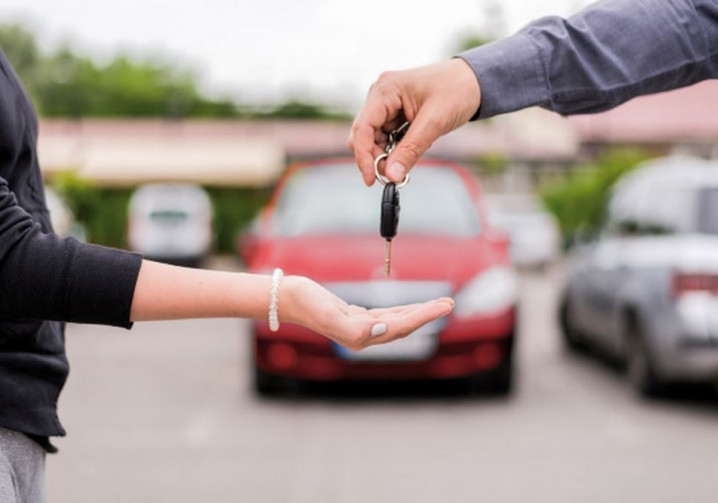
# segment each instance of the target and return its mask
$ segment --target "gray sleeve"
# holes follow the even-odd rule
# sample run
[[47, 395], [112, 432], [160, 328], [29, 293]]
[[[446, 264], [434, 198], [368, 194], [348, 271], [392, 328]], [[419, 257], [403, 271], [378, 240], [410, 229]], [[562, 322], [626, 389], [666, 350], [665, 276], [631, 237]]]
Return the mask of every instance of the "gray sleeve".
[[136, 254], [95, 245], [81, 243], [73, 239], [63, 239], [53, 233], [44, 233], [38, 223], [18, 205], [15, 197], [4, 179], [0, 178], [0, 319], [34, 319], [68, 321], [113, 325], [129, 328], [131, 306], [142, 257]]
[[481, 86], [482, 104], [475, 118], [485, 118], [536, 105], [564, 114], [592, 113], [610, 109], [634, 97], [690, 85], [701, 80], [718, 77], [718, 0], [604, 0], [569, 18], [549, 17], [535, 21], [512, 36], [459, 54], [474, 70]]

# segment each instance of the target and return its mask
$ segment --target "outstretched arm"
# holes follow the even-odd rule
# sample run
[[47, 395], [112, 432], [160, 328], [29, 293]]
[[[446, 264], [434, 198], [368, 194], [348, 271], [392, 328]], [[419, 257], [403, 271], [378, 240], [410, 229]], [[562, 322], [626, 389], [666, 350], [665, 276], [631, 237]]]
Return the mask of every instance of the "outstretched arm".
[[[102, 324], [129, 327], [132, 321], [212, 317], [267, 318], [270, 298], [271, 277], [266, 276], [183, 268], [144, 260], [137, 254], [61, 238], [53, 233], [47, 233], [21, 208], [4, 180], [0, 180], [0, 319], [40, 319]], [[349, 348], [359, 349], [369, 345], [386, 342], [407, 335], [425, 323], [449, 313], [453, 307], [452, 299], [441, 299], [422, 304], [370, 311], [347, 304], [316, 283], [306, 278], [289, 276], [282, 280], [279, 291], [279, 321], [297, 323], [316, 331]]]
[[593, 113], [610, 109], [634, 97], [682, 87], [706, 79], [718, 77], [718, 0], [609, 0], [596, 3], [568, 19], [552, 16], [537, 20], [511, 37], [459, 54], [473, 69], [482, 88], [483, 103], [477, 117], [484, 118], [534, 105], [538, 105], [563, 114]]
[[[201, 270], [178, 267], [144, 260], [141, 267], [132, 303], [131, 317], [133, 321], [167, 319], [217, 317], [267, 318], [272, 277], [261, 275]], [[413, 305], [371, 310], [349, 305], [313, 281], [300, 276], [287, 276], [280, 281], [278, 314], [280, 321], [300, 324], [352, 349], [360, 349], [373, 344], [384, 343], [407, 335], [426, 323], [451, 312], [454, 304], [451, 299], [445, 298]]]
[[349, 143], [366, 184], [371, 185], [374, 180], [373, 160], [382, 150], [387, 140], [387, 133], [407, 120], [412, 123], [405, 137], [388, 157], [386, 173], [391, 180], [399, 182], [437, 138], [457, 128], [472, 118], [485, 118], [537, 105], [565, 114], [589, 113], [606, 110], [637, 96], [685, 86], [705, 79], [718, 77], [718, 0], [608, 0], [599, 2], [570, 18], [547, 17], [530, 24], [513, 36], [464, 52], [456, 59], [409, 70], [383, 73], [370, 89], [367, 98], [352, 127]]

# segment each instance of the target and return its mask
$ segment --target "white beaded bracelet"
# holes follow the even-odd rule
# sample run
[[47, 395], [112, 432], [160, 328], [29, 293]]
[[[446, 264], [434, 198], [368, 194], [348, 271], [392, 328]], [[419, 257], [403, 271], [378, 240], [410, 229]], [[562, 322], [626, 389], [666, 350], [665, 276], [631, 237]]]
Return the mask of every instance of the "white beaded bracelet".
[[282, 268], [277, 268], [273, 270], [272, 282], [270, 292], [269, 314], [268, 314], [270, 330], [274, 332], [278, 331], [279, 327], [278, 309], [279, 295], [279, 287], [283, 274]]

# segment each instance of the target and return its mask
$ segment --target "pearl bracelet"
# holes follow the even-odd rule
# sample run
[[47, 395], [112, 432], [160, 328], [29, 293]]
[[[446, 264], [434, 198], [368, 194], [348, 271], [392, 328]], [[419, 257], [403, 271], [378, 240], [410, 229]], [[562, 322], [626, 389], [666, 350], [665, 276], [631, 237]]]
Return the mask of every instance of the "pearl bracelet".
[[276, 268], [273, 273], [270, 293], [269, 312], [268, 316], [269, 320], [269, 327], [271, 331], [276, 332], [279, 328], [278, 310], [279, 294], [279, 287], [283, 274], [282, 269]]

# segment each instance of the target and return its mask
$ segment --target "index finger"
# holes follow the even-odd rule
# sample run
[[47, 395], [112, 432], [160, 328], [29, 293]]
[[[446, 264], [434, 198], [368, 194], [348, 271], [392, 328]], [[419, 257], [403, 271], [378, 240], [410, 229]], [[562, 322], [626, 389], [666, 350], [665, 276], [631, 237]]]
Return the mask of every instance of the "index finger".
[[395, 110], [396, 106], [392, 106], [389, 102], [384, 103], [380, 94], [372, 88], [369, 93], [365, 103], [355, 119], [351, 129], [348, 144], [349, 149], [353, 150], [355, 159], [360, 170], [364, 181], [368, 186], [374, 182], [374, 160], [376, 147], [375, 136], [377, 132], [382, 132], [382, 127], [395, 118], [400, 113], [400, 108]]
[[349, 140], [349, 148], [353, 149], [355, 159], [366, 185], [369, 186], [373, 184], [375, 178], [374, 169], [374, 157], [373, 153], [375, 144], [374, 139], [375, 129], [371, 127], [368, 123], [361, 121], [361, 116], [358, 116], [352, 127]]

